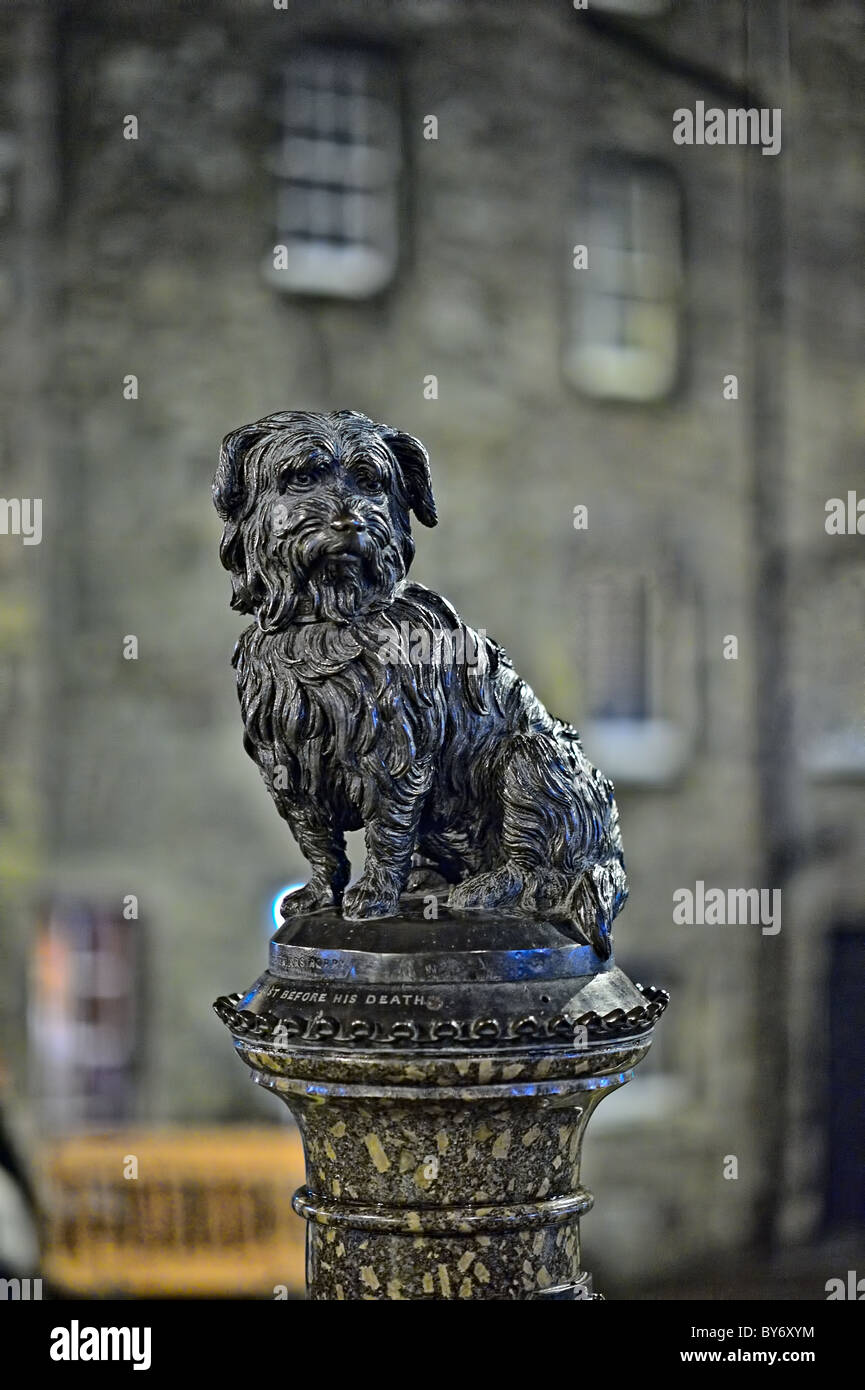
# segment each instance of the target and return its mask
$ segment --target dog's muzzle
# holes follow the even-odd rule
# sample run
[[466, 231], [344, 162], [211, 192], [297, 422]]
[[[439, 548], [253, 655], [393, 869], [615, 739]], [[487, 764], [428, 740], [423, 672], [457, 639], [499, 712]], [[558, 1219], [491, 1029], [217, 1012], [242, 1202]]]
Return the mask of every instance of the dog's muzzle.
[[364, 539], [367, 528], [363, 519], [355, 514], [335, 517], [330, 524], [330, 528], [337, 540], [336, 544], [329, 544], [327, 548], [327, 554], [338, 556], [345, 554], [349, 555], [360, 556], [364, 548]]

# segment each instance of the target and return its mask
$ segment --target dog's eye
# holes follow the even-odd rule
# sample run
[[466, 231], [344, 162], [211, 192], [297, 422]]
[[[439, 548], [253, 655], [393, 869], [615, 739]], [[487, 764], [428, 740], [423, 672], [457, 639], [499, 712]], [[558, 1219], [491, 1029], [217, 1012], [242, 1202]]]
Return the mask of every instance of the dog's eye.
[[278, 480], [279, 491], [283, 493], [291, 489], [305, 489], [314, 485], [316, 479], [314, 473], [306, 470], [294, 471], [289, 469], [280, 473]]
[[372, 473], [364, 473], [356, 476], [356, 480], [359, 487], [365, 492], [373, 494], [378, 494], [384, 491], [384, 484], [382, 479], [378, 474]]

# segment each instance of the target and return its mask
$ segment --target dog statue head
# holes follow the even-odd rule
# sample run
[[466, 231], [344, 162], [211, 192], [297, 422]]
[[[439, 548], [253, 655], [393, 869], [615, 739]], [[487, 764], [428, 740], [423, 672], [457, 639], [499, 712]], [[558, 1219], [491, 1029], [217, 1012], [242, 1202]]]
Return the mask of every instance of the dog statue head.
[[232, 578], [232, 608], [255, 615], [263, 631], [276, 632], [294, 622], [349, 619], [389, 603], [408, 571], [415, 552], [410, 526], [411, 511], [427, 527], [437, 524], [427, 453], [420, 441], [352, 410], [329, 412], [279, 412], [237, 429], [224, 438], [213, 488], [214, 505], [225, 523], [219, 557]]

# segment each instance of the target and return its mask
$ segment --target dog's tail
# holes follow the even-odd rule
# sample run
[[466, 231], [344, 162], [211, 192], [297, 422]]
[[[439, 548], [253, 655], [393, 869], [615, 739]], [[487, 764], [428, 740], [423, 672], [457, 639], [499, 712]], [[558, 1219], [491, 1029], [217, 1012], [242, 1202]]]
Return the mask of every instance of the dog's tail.
[[627, 900], [628, 888], [613, 784], [585, 758], [576, 728], [558, 722], [553, 732], [519, 740], [523, 756], [511, 761], [506, 800], [512, 829], [516, 826], [524, 851], [559, 872], [568, 886], [555, 914], [580, 925], [603, 960], [610, 957], [612, 924]]
[[622, 853], [612, 784], [585, 759], [575, 730], [563, 736], [557, 728], [512, 736], [503, 748], [504, 762], [505, 843], [509, 856], [526, 864], [547, 864], [573, 876]]

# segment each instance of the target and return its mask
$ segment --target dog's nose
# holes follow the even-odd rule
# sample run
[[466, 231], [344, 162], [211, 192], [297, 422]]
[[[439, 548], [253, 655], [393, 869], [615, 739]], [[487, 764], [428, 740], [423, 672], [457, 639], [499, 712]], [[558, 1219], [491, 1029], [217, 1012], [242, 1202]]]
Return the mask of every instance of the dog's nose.
[[348, 516], [343, 516], [334, 518], [331, 523], [331, 528], [340, 533], [349, 532], [359, 533], [365, 530], [365, 524], [362, 518], [353, 514]]

